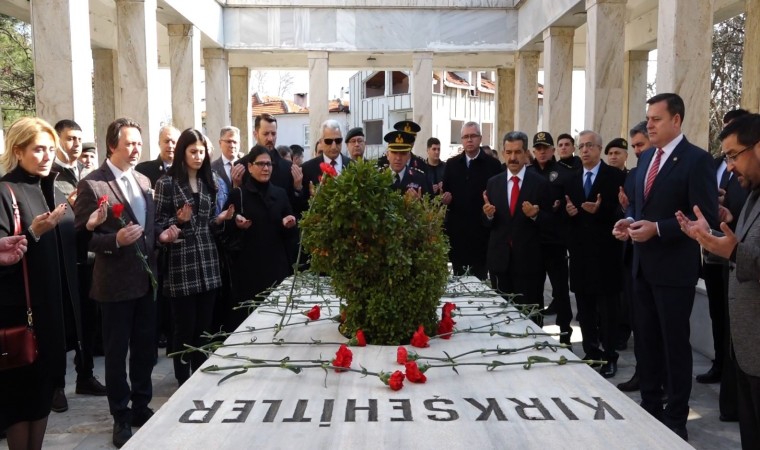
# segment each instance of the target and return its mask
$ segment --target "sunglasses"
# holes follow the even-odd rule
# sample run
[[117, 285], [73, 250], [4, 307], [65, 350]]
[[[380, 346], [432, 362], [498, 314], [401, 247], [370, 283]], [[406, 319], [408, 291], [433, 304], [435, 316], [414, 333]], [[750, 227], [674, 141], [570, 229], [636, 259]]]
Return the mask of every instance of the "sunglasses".
[[333, 145], [333, 143], [338, 144], [336, 145], [341, 145], [343, 141], [343, 138], [323, 138], [323, 143], [329, 146]]

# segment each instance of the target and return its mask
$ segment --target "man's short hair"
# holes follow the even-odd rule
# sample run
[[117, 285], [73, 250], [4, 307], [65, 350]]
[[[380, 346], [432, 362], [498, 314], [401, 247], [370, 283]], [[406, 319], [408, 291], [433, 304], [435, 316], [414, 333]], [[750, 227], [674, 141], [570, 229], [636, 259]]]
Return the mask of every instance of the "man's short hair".
[[304, 148], [299, 145], [295, 144], [290, 146], [290, 149], [292, 153], [293, 157], [302, 156], [304, 153]]
[[750, 114], [750, 112], [744, 109], [738, 108], [740, 109], [735, 109], [728, 112], [723, 116], [723, 123], [724, 125], [743, 116]]
[[441, 143], [439, 139], [435, 137], [430, 137], [427, 141], [426, 148], [430, 148], [434, 145], [441, 145]]
[[515, 142], [519, 141], [522, 142], [522, 146], [523, 150], [528, 151], [528, 136], [524, 132], [520, 131], [511, 131], [505, 134], [502, 142], [502, 146], [507, 142]]
[[256, 116], [255, 120], [254, 121], [254, 129], [257, 130], [261, 127], [260, 126], [262, 120], [270, 123], [277, 123], [277, 119], [273, 116], [267, 113], [263, 113], [261, 114]]
[[557, 143], [563, 139], [568, 139], [571, 141], [571, 145], [575, 146], [575, 139], [569, 134], [567, 133], [563, 133], [559, 135], [557, 139]]
[[162, 135], [165, 131], [170, 130], [176, 130], [178, 134], [181, 134], [180, 129], [179, 131], [176, 127], [166, 124], [168, 125], [163, 125], [159, 130], [158, 134], [159, 144]]
[[119, 141], [122, 128], [135, 128], [141, 133], [141, 127], [138, 122], [130, 118], [120, 118], [113, 121], [108, 127], [106, 135], [107, 153], [107, 157], [110, 157], [113, 148], [117, 146]]
[[220, 130], [220, 134], [219, 138], [221, 139], [229, 132], [233, 132], [238, 135], [240, 135], [240, 129], [234, 126], [225, 126]]
[[648, 138], [647, 124], [646, 120], [638, 123], [631, 128], [629, 132], [629, 137], [633, 138], [636, 134], [641, 134]]
[[477, 134], [482, 134], [481, 131], [480, 125], [476, 122], [472, 121], [467, 121], [469, 122], [466, 122], [462, 125], [461, 130], [464, 130], [464, 128], [472, 127], [476, 127]]
[[737, 118], [727, 125], [721, 132], [718, 138], [722, 141], [731, 135], [735, 135], [739, 144], [743, 146], [748, 146], [756, 144], [760, 141], [760, 114], [748, 113]]
[[68, 119], [64, 119], [59, 121], [55, 124], [54, 128], [56, 132], [59, 136], [63, 131], [67, 129], [71, 129], [79, 131], [83, 131], [79, 124], [72, 120]]
[[320, 129], [319, 140], [321, 140], [322, 139], [324, 135], [324, 131], [327, 129], [337, 130], [342, 132], [340, 124], [337, 120], [331, 119], [327, 119], [329, 120], [326, 120], [321, 124]]
[[579, 133], [579, 138], [586, 135], [592, 135], [593, 137], [594, 144], [601, 147], [603, 146], [603, 142], [602, 138], [600, 134], [592, 130], [584, 130]]
[[285, 145], [280, 145], [276, 147], [276, 149], [280, 156], [284, 158], [287, 156], [292, 154], [291, 148]]
[[647, 100], [647, 104], [650, 105], [664, 101], [666, 102], [668, 112], [674, 117], [677, 113], [680, 116], [682, 123], [685, 117], [685, 107], [683, 99], [678, 94], [672, 93], [662, 93], [654, 96]]

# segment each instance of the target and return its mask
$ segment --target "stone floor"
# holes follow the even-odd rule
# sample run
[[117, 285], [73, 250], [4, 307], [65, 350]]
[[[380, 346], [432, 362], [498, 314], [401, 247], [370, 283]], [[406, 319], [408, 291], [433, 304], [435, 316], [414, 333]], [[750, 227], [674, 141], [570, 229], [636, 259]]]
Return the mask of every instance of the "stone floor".
[[[73, 352], [69, 362], [66, 391], [69, 403], [69, 410], [64, 413], [51, 413], [43, 446], [45, 449], [76, 450], [114, 448], [111, 443], [112, 422], [105, 397], [80, 396], [74, 393], [74, 383]], [[738, 423], [723, 423], [718, 420], [718, 384], [705, 385], [694, 382], [690, 403], [691, 409], [687, 426], [689, 434], [689, 443], [697, 449], [741, 449]], [[162, 349], [158, 363], [153, 372], [154, 397], [150, 407], [158, 410], [177, 389], [171, 360], [165, 357]], [[613, 385], [628, 380], [633, 373], [635, 362], [630, 344], [627, 350], [620, 352], [619, 369], [617, 376], [609, 380]], [[704, 356], [694, 351], [694, 375], [704, 373], [709, 369], [711, 362]], [[582, 339], [577, 322], [573, 322], [574, 332], [572, 338], [574, 352], [582, 357], [581, 343]], [[104, 359], [98, 356], [95, 361], [95, 374], [104, 381]], [[558, 329], [554, 324], [555, 316], [547, 317], [545, 330], [558, 333]], [[630, 398], [637, 403], [640, 399], [638, 392], [629, 393]], [[0, 450], [7, 449], [7, 442], [3, 439], [0, 443]], [[575, 307], [573, 300], [573, 310], [577, 311]]]

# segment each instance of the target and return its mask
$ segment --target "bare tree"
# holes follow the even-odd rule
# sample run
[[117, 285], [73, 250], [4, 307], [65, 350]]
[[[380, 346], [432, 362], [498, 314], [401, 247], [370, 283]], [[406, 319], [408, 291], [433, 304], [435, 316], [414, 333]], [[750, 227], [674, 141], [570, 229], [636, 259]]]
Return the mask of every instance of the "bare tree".
[[744, 39], [745, 15], [741, 14], [718, 24], [714, 26], [712, 61], [709, 133], [711, 150], [714, 154], [720, 150], [720, 143], [717, 138], [723, 126], [722, 119], [727, 112], [740, 107], [742, 84], [742, 63]]
[[284, 98], [288, 94], [289, 94], [294, 83], [294, 77], [292, 73], [287, 71], [279, 71], [279, 79], [277, 96]]
[[266, 84], [268, 76], [268, 71], [253, 71], [251, 75], [251, 79], [252, 85], [254, 92], [260, 95], [266, 95]]

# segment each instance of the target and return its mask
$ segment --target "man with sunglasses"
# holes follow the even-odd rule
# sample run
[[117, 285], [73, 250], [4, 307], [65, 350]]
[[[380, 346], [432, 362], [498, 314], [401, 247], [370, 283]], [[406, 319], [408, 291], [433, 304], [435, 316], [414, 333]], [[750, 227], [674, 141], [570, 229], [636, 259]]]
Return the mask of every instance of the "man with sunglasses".
[[318, 149], [322, 154], [311, 159], [303, 164], [304, 197], [308, 198], [311, 194], [312, 187], [316, 187], [319, 183], [322, 173], [320, 166], [321, 162], [331, 165], [339, 175], [343, 170], [351, 161], [350, 159], [341, 153], [343, 142], [342, 131], [339, 122], [331, 119], [324, 122], [320, 128], [320, 137], [317, 144]]

